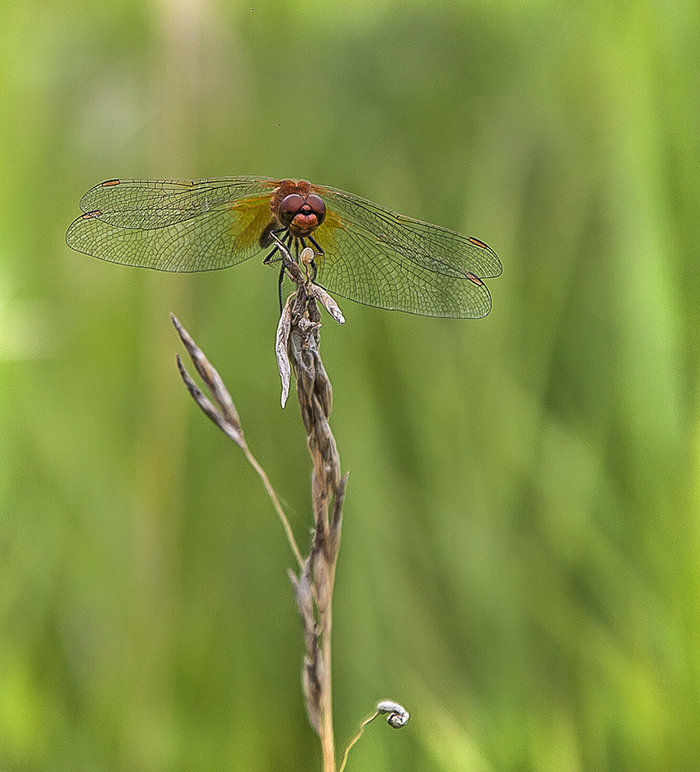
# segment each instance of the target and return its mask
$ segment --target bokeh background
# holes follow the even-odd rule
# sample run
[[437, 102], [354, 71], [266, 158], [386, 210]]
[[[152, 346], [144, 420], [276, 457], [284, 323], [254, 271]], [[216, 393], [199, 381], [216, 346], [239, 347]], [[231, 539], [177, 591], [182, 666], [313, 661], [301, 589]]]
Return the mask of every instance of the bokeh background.
[[223, 374], [236, 400], [250, 444], [274, 480], [302, 545], [309, 531], [309, 463], [295, 402], [281, 411], [273, 345], [277, 320], [276, 273], [255, 261], [215, 274], [169, 275], [111, 265], [68, 250], [62, 237], [88, 187], [111, 177], [186, 178], [242, 174], [300, 177], [350, 190], [401, 212], [477, 236], [497, 249], [504, 275], [490, 282], [494, 311], [483, 321], [432, 320], [342, 303], [347, 325], [324, 324], [321, 349], [335, 389], [333, 425], [349, 484], [335, 602], [335, 721], [339, 751], [379, 698], [402, 701], [413, 717], [400, 733], [376, 721], [353, 751], [348, 770], [696, 770], [700, 756], [699, 287], [697, 271], [700, 212], [700, 12], [696, 2], [415, 2], [283, 2], [29, 0], [4, 5], [0, 39], [0, 764], [2, 770], [319, 770], [318, 742], [307, 724], [300, 684], [302, 633], [285, 570], [294, 563], [270, 503], [240, 453], [200, 415], [178, 380], [174, 357], [180, 347], [167, 315], [175, 311]]

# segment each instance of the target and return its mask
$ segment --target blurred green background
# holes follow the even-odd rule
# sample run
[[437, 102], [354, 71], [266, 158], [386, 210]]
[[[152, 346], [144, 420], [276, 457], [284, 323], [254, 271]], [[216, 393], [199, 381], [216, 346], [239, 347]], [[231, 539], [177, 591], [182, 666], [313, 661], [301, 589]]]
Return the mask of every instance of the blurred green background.
[[107, 264], [68, 250], [62, 237], [88, 187], [111, 177], [185, 178], [245, 174], [300, 177], [352, 191], [395, 210], [477, 236], [500, 253], [505, 274], [490, 283], [494, 310], [484, 321], [430, 320], [341, 302], [348, 324], [324, 323], [321, 350], [335, 389], [333, 425], [349, 484], [335, 601], [335, 721], [339, 752], [379, 698], [403, 702], [413, 717], [400, 733], [376, 721], [353, 751], [347, 770], [691, 770], [700, 764], [699, 286], [696, 275], [700, 214], [700, 12], [695, 1], [567, 4], [547, 2], [222, 2], [218, 0], [6, 3], [0, 28], [0, 438], [0, 770], [319, 770], [318, 741], [307, 724], [300, 684], [302, 633], [285, 569], [294, 563], [271, 505], [241, 454], [200, 415], [180, 383], [173, 359], [180, 346], [166, 314], [176, 312], [224, 376], [237, 403], [249, 441], [283, 498], [301, 544], [309, 530], [309, 461], [295, 401], [281, 411], [273, 345], [277, 319], [276, 274], [253, 260], [228, 272], [173, 276]]

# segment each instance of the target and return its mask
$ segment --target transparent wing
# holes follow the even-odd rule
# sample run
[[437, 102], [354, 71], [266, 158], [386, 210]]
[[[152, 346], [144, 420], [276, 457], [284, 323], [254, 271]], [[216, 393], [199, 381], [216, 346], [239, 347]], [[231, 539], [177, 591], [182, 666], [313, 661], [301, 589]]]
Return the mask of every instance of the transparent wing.
[[271, 219], [269, 204], [271, 192], [278, 183], [266, 178], [232, 177], [191, 181], [112, 180], [93, 187], [81, 200], [83, 215], [72, 223], [66, 235], [66, 242], [72, 248], [101, 259], [123, 264], [179, 272], [211, 270], [232, 266], [260, 252], [259, 236]]
[[326, 200], [327, 206], [353, 228], [365, 231], [371, 236], [401, 252], [404, 256], [429, 270], [455, 276], [461, 276], [471, 273], [482, 279], [497, 277], [502, 273], [502, 266], [495, 252], [481, 241], [442, 227], [401, 215], [372, 202], [344, 191], [326, 187], [313, 187]]
[[487, 315], [491, 306], [490, 293], [481, 279], [500, 275], [502, 267], [496, 253], [480, 241], [437, 226], [400, 215], [346, 192], [317, 186], [316, 190], [325, 200], [330, 214], [314, 236], [326, 253], [317, 259], [317, 282], [330, 291], [368, 305], [431, 316], [477, 318]]

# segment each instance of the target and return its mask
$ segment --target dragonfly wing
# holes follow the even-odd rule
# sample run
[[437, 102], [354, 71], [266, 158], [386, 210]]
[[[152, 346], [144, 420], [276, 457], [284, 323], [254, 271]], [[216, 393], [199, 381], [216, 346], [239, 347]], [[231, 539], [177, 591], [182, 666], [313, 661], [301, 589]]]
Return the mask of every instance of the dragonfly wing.
[[399, 252], [407, 259], [431, 271], [455, 277], [463, 277], [470, 274], [481, 279], [497, 277], [502, 273], [502, 266], [495, 252], [480, 240], [465, 236], [449, 229], [401, 215], [372, 202], [341, 190], [318, 187], [317, 191], [326, 199], [328, 208], [335, 212], [349, 225], [368, 234]]
[[491, 309], [491, 297], [483, 281], [476, 283], [454, 269], [450, 273], [431, 270], [418, 260], [413, 259], [414, 254], [403, 245], [381, 239], [367, 230], [352, 226], [342, 219], [329, 214], [315, 237], [326, 253], [315, 258], [317, 269], [316, 281], [329, 291], [367, 305], [429, 316], [463, 318], [476, 318], [485, 316]]
[[161, 270], [183, 272], [220, 269], [237, 264], [261, 251], [258, 238], [271, 218], [269, 204], [270, 190], [275, 184], [262, 178], [224, 178], [190, 182], [129, 180], [104, 183], [88, 192], [80, 204], [86, 213], [71, 224], [66, 236], [67, 244], [78, 251], [112, 262]]
[[431, 316], [465, 318], [478, 318], [489, 314], [491, 299], [487, 288], [481, 279], [500, 275], [502, 268], [497, 255], [485, 244], [444, 228], [397, 214], [369, 201], [335, 189], [317, 187], [316, 191], [325, 198], [329, 213], [315, 237], [326, 253], [317, 258], [317, 281], [330, 291], [368, 305]]
[[225, 206], [241, 199], [269, 195], [278, 182], [260, 177], [230, 177], [186, 181], [164, 180], [110, 180], [93, 187], [81, 198], [80, 206], [84, 213], [99, 213], [99, 219], [118, 226], [147, 229], [162, 227], [197, 216], [220, 206]]

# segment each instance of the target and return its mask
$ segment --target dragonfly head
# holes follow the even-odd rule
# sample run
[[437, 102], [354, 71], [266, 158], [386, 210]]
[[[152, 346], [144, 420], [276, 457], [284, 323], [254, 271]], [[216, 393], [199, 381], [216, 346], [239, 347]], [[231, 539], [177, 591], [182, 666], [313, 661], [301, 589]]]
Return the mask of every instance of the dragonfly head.
[[315, 194], [303, 196], [298, 193], [293, 193], [284, 197], [278, 207], [277, 216], [281, 224], [288, 229], [295, 238], [305, 238], [321, 225], [326, 215], [326, 207], [322, 198]]

